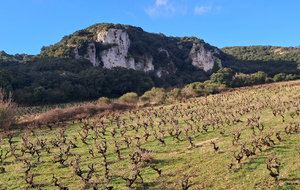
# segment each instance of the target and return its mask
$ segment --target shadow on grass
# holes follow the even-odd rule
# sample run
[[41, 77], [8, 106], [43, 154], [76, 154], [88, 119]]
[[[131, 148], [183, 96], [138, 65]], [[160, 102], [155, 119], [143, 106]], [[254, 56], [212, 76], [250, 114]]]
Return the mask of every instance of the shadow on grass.
[[279, 180], [285, 182], [286, 185], [300, 185], [300, 178], [291, 178], [293, 179], [289, 178], [282, 178]]
[[244, 163], [244, 167], [243, 168], [248, 170], [252, 170], [251, 171], [258, 168], [261, 165], [265, 164], [266, 162], [267, 157], [265, 156], [258, 156], [260, 157], [252, 158], [251, 157], [244, 161], [249, 161]]
[[277, 149], [280, 153], [288, 152], [289, 151], [285, 151], [291, 149], [291, 147], [289, 146], [276, 146], [276, 145], [272, 147], [269, 147], [265, 150], [263, 152], [269, 153], [276, 150], [277, 153]]
[[67, 168], [71, 166], [68, 164], [64, 164], [62, 165], [60, 164], [56, 167], [59, 168]]
[[279, 180], [284, 181], [300, 181], [300, 178], [291, 178], [293, 179], [287, 178], [282, 178]]
[[141, 190], [146, 189], [150, 189], [154, 188], [157, 184], [156, 184], [152, 182], [147, 182], [149, 183], [136, 183], [134, 189]]

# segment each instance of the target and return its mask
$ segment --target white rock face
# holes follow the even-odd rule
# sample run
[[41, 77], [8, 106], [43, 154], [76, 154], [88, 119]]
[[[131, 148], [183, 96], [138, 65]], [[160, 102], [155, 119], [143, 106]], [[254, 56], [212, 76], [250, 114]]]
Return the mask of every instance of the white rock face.
[[204, 48], [204, 43], [199, 43], [197, 44], [193, 44], [193, 46], [189, 55], [189, 56], [192, 60], [192, 64], [196, 67], [201, 68], [206, 72], [212, 69], [214, 65], [215, 62], [218, 63], [219, 67], [222, 68], [221, 61], [221, 60], [213, 55], [214, 54], [220, 54], [219, 49], [207, 50]]
[[[117, 66], [127, 68], [131, 68], [135, 70], [142, 70], [146, 72], [152, 71], [155, 69], [158, 77], [160, 77], [163, 73], [167, 74], [171, 73], [175, 73], [177, 69], [171, 59], [164, 68], [158, 67], [159, 68], [154, 68], [153, 59], [152, 55], [143, 55], [135, 58], [128, 55], [128, 51], [131, 44], [128, 34], [124, 30], [120, 29], [110, 29], [107, 31], [102, 31], [98, 33], [97, 37], [97, 41], [88, 45], [87, 50], [85, 55], [79, 55], [78, 48], [74, 45], [74, 55], [75, 59], [83, 58], [88, 60], [92, 63], [94, 67], [99, 66], [101, 62], [104, 68], [112, 68]], [[214, 54], [220, 54], [219, 50], [216, 48], [207, 51], [204, 47], [205, 43], [197, 43], [199, 44], [194, 44], [189, 54], [189, 58], [192, 59], [192, 64], [196, 67], [200, 68], [207, 72], [212, 69], [215, 63], [218, 63], [220, 68], [222, 68], [221, 61], [220, 59], [214, 56]], [[96, 51], [95, 43], [100, 43], [104, 45], [112, 45], [112, 47], [108, 49], [101, 52]], [[160, 53], [165, 53], [169, 59], [170, 57], [169, 52], [165, 49], [161, 47], [156, 50]], [[179, 49], [183, 49], [182, 45], [180, 45]]]
[[169, 53], [166, 49], [162, 48], [158, 48], [159, 53], [164, 52], [165, 52], [168, 58], [169, 58]]
[[[83, 57], [83, 58], [88, 60], [92, 63], [94, 67], [99, 66], [100, 62], [97, 55], [95, 45], [94, 43], [90, 43], [87, 48], [87, 54], [83, 55]], [[75, 46], [73, 53], [74, 53], [74, 58], [78, 60], [78, 59], [82, 58], [82, 56], [79, 55], [78, 48]]]
[[98, 59], [97, 55], [96, 54], [96, 49], [94, 44], [92, 43], [91, 42], [87, 48], [87, 54], [84, 55], [84, 58], [90, 60], [92, 63], [94, 67], [99, 66], [100, 62]]
[[144, 70], [146, 72], [155, 70], [154, 69], [153, 60], [152, 56], [149, 56], [145, 55], [139, 58], [139, 62], [135, 63], [135, 69], [140, 70]]
[[128, 58], [128, 50], [130, 46], [130, 40], [128, 34], [124, 31], [120, 29], [110, 29], [107, 31], [103, 31], [98, 34], [98, 38], [97, 41], [105, 45], [112, 44], [116, 45], [107, 50], [101, 52], [100, 56], [102, 61], [105, 68], [110, 68], [120, 66], [120, 67], [131, 68], [137, 70], [144, 70], [145, 72], [149, 71], [154, 70], [153, 59], [152, 57], [148, 56], [142, 56], [139, 58], [139, 62], [136, 62], [134, 58]]
[[75, 47], [73, 52], [74, 54], [74, 58], [78, 60], [79, 59], [82, 57], [79, 55], [78, 49], [79, 48]]

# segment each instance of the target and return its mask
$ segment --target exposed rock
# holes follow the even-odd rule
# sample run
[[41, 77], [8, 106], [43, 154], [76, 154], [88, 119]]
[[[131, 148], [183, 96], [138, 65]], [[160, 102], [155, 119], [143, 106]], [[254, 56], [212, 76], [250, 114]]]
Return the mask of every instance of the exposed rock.
[[[83, 58], [89, 60], [95, 67], [100, 65], [100, 61], [102, 63], [104, 68], [122, 67], [129, 68], [136, 70], [142, 70], [146, 72], [153, 71], [155, 70], [156, 74], [160, 77], [163, 74], [175, 73], [177, 69], [175, 65], [171, 59], [170, 53], [166, 48], [161, 47], [156, 50], [160, 53], [166, 53], [167, 58], [164, 62], [164, 66], [157, 65], [154, 67], [152, 55], [146, 53], [143, 55], [129, 55], [129, 50], [131, 43], [128, 33], [122, 29], [109, 29], [106, 31], [102, 31], [97, 34], [97, 42], [89, 43], [85, 55], [79, 55], [77, 46], [74, 49], [74, 55], [75, 59]], [[222, 69], [221, 60], [213, 55], [221, 53], [217, 48], [213, 47], [205, 50], [205, 43], [198, 43], [193, 45], [189, 54], [189, 58], [194, 66], [202, 69], [207, 72], [212, 69], [216, 62]], [[103, 45], [112, 45], [109, 49], [104, 50], [100, 52], [97, 52], [95, 44], [100, 43]], [[182, 49], [184, 47], [178, 42], [178, 49]]]
[[163, 48], [158, 48], [159, 53], [164, 52], [165, 52], [168, 58], [169, 58], [169, 52]]
[[193, 46], [189, 55], [189, 56], [192, 60], [192, 64], [196, 67], [201, 68], [206, 72], [212, 69], [215, 63], [217, 63], [218, 64], [220, 68], [222, 68], [221, 61], [220, 59], [214, 56], [214, 54], [220, 54], [220, 51], [216, 48], [214, 48], [210, 50], [205, 49], [204, 46], [206, 44], [202, 43], [197, 43], [199, 44], [193, 44]]
[[135, 64], [135, 69], [140, 70], [142, 70], [146, 72], [153, 71], [154, 69], [153, 61], [153, 57], [151, 56], [144, 55], [144, 56], [139, 57], [139, 61], [136, 63]]
[[82, 57], [79, 55], [78, 49], [76, 46], [73, 51], [74, 55], [74, 58], [78, 60], [79, 59]]
[[131, 59], [126, 59], [127, 53], [128, 55], [128, 50], [130, 46], [130, 42], [128, 34], [124, 31], [119, 29], [110, 29], [107, 31], [103, 31], [99, 33], [98, 32], [98, 37], [97, 41], [105, 45], [112, 44], [116, 45], [111, 48], [102, 52], [101, 53], [101, 59], [103, 63], [105, 68], [110, 68], [118, 66], [122, 67], [133, 68], [134, 70], [134, 59], [130, 58]]
[[120, 66], [120, 67], [131, 68], [137, 70], [141, 70], [145, 71], [145, 72], [154, 70], [153, 59], [151, 56], [144, 55], [139, 57], [139, 61], [137, 63], [136, 60], [132, 57], [128, 58], [128, 50], [130, 46], [130, 40], [128, 34], [124, 31], [120, 29], [110, 29], [107, 31], [103, 31], [98, 34], [98, 39], [97, 41], [105, 45], [110, 44], [114, 44], [114, 46], [109, 49], [104, 51], [100, 53], [101, 59], [105, 68], [110, 68]]
[[93, 65], [94, 67], [99, 66], [100, 62], [96, 54], [96, 50], [95, 45], [94, 43], [90, 43], [87, 48], [87, 54], [84, 55], [84, 58], [90, 60], [90, 61]]
[[89, 43], [87, 49], [87, 53], [84, 55], [83, 56], [79, 55], [78, 49], [75, 45], [73, 52], [74, 54], [74, 58], [78, 60], [78, 59], [83, 58], [88, 60], [92, 63], [94, 67], [99, 66], [100, 62], [97, 55], [96, 48], [94, 43]]

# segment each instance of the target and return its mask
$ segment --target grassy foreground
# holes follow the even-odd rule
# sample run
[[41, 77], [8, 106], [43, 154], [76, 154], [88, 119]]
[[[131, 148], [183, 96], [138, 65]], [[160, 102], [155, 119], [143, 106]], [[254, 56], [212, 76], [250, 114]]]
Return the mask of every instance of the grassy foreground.
[[50, 129], [42, 126], [32, 132], [26, 128], [22, 130], [18, 129], [1, 134], [0, 161], [0, 189], [131, 189], [300, 189], [300, 148], [299, 144], [300, 104], [300, 81], [295, 81], [235, 89], [230, 92], [198, 98], [193, 98], [176, 104], [123, 111], [105, 111], [98, 115], [80, 122], [70, 122]]

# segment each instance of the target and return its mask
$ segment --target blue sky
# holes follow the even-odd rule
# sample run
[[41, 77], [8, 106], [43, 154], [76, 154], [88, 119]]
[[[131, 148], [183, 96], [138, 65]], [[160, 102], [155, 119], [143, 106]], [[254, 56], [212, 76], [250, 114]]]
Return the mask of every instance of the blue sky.
[[40, 53], [40, 49], [44, 46], [48, 46], [56, 43], [60, 41], [63, 36], [71, 34], [77, 30], [83, 29], [94, 24], [103, 22], [114, 23], [127, 24], [143, 28], [146, 32], [162, 33], [168, 36], [194, 36], [220, 48], [230, 46], [268, 45], [279, 46], [300, 46], [300, 0], [264, 0], [0, 0], [0, 49], [10, 54], [23, 53], [34, 55]]

